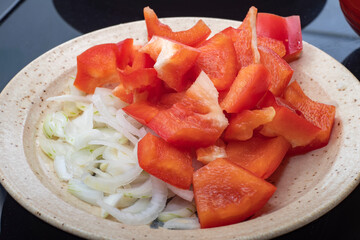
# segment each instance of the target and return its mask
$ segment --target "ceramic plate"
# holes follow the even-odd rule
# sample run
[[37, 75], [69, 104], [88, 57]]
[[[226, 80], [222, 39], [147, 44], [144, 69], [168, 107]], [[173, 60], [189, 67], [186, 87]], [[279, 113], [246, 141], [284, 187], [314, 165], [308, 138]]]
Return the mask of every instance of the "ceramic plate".
[[[129, 226], [112, 220], [99, 218], [99, 209], [86, 204], [67, 193], [66, 186], [57, 179], [50, 160], [44, 157], [36, 144], [35, 138], [41, 131], [39, 127], [44, 115], [58, 106], [46, 101], [47, 97], [61, 95], [76, 74], [76, 56], [95, 44], [121, 41], [126, 38], [133, 38], [136, 44], [143, 44], [148, 39], [144, 21], [139, 21], [116, 26], [90, 33], [65, 43], [53, 49], [36, 59], [16, 75], [1, 93], [0, 100], [0, 175], [1, 183], [11, 195], [15, 199], [28, 210], [45, 221], [63, 230], [85, 238], [107, 239], [252, 239], [271, 238], [289, 232], [314, 220], [333, 208], [349, 194], [359, 183], [360, 161], [360, 122], [359, 100], [360, 86], [359, 81], [343, 66], [325, 53], [305, 42], [302, 57], [291, 64], [295, 72], [292, 79], [299, 82], [306, 93], [314, 100], [335, 105], [337, 109], [333, 132], [329, 143], [326, 147], [304, 155], [285, 159], [270, 181], [277, 186], [277, 190], [265, 207], [258, 213], [256, 218], [238, 224], [210, 229], [192, 230], [179, 230], [153, 229], [148, 226]], [[191, 27], [199, 18], [169, 18], [162, 20], [171, 26], [175, 31]], [[239, 27], [240, 22], [218, 19], [202, 18], [215, 33], [229, 26]]]

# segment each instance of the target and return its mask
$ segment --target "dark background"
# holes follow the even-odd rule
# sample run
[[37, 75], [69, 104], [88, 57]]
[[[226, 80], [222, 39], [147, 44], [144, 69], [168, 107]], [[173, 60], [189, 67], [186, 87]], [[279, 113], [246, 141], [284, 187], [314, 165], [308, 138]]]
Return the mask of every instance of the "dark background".
[[[82, 0], [0, 0], [0, 90], [4, 88], [14, 75], [34, 59], [54, 47], [68, 40], [94, 30], [121, 23], [143, 19], [142, 8], [148, 5], [155, 10], [159, 17], [192, 16], [215, 17], [242, 20], [250, 6], [255, 5], [261, 12], [269, 12], [285, 16], [296, 14], [301, 16], [303, 31], [303, 39], [321, 49], [346, 66], [359, 80], [360, 76], [360, 38], [348, 25], [342, 13], [337, 0], [270, 0], [206, 1], [187, 0], [177, 1], [148, 1]], [[276, 239], [360, 239], [360, 230], [358, 218], [360, 214], [360, 189], [358, 186], [345, 200], [332, 210], [317, 220], [299, 229]], [[0, 239], [80, 239], [53, 227], [27, 212], [0, 187], [0, 204], [4, 202], [1, 218], [1, 228]]]

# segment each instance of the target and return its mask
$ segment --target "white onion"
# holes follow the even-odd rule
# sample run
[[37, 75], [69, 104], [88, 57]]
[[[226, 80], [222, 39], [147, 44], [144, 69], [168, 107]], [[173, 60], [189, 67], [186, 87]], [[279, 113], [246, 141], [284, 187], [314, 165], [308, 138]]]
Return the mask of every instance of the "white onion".
[[95, 176], [87, 175], [84, 177], [83, 182], [87, 185], [94, 189], [105, 192], [106, 193], [115, 193], [117, 189], [118, 188], [125, 185], [130, 183], [136, 179], [140, 174], [143, 170], [137, 165], [135, 165], [135, 166], [126, 172], [120, 175], [114, 176], [111, 178], [104, 178]]
[[101, 200], [102, 201], [103, 196], [103, 192], [95, 190], [90, 188], [78, 179], [70, 179], [68, 183], [68, 192], [69, 192], [78, 198], [88, 203], [93, 205], [97, 205], [97, 202]]
[[167, 184], [167, 187], [174, 193], [180, 197], [190, 202], [193, 200], [194, 195], [193, 191], [189, 190], [187, 190], [181, 189], [169, 184]]
[[160, 212], [165, 208], [167, 197], [167, 189], [166, 184], [162, 181], [151, 176], [152, 188], [152, 197], [148, 207], [144, 210], [138, 213], [133, 213], [125, 212], [116, 208], [112, 207], [100, 200], [97, 203], [119, 221], [126, 224], [133, 225], [139, 225], [148, 224], [155, 220]]
[[66, 161], [64, 156], [58, 155], [57, 155], [54, 160], [54, 169], [57, 175], [61, 180], [66, 181], [70, 180], [72, 178], [72, 174], [69, 173], [66, 166]]
[[132, 205], [126, 208], [123, 208], [122, 210], [123, 212], [134, 213], [138, 213], [145, 210], [149, 205], [150, 203], [150, 198], [142, 198], [140, 199], [139, 199]]
[[189, 202], [183, 199], [178, 196], [175, 197], [169, 201], [164, 211], [159, 214], [158, 218], [160, 221], [165, 222], [170, 220], [174, 218], [184, 218], [192, 216], [195, 212], [196, 211], [195, 206], [192, 202]]
[[118, 192], [123, 194], [126, 196], [136, 198], [150, 198], [152, 193], [152, 185], [151, 178], [150, 178], [143, 183], [137, 186], [132, 186], [131, 188], [127, 189], [118, 189]]
[[198, 229], [200, 228], [200, 224], [198, 218], [196, 217], [190, 217], [188, 218], [175, 218], [168, 221], [164, 223], [163, 227], [167, 229], [171, 229], [186, 230]]

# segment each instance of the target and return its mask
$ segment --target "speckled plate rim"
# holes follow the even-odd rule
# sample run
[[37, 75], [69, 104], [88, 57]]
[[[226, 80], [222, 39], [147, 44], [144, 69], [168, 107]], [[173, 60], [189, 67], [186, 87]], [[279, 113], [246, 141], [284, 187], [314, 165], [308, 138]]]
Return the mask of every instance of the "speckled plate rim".
[[[314, 220], [333, 208], [347, 196], [358, 185], [360, 177], [359, 150], [360, 140], [356, 139], [360, 132], [356, 126], [359, 122], [360, 114], [354, 108], [360, 101], [356, 93], [360, 93], [360, 85], [357, 79], [342, 65], [322, 51], [304, 42], [304, 49], [302, 57], [297, 61], [291, 64], [294, 69], [302, 68], [304, 73], [318, 78], [314, 81], [320, 85], [337, 106], [337, 122], [343, 123], [340, 138], [341, 146], [337, 154], [332, 160], [331, 166], [325, 177], [299, 198], [276, 211], [239, 224], [211, 229], [191, 230], [186, 231], [159, 229], [151, 229], [147, 226], [129, 226], [116, 222], [100, 218], [76, 208], [65, 201], [59, 198], [40, 181], [39, 173], [31, 169], [26, 152], [30, 147], [29, 143], [24, 143], [24, 136], [34, 136], [36, 131], [29, 126], [27, 122], [35, 107], [44, 103], [43, 95], [54, 80], [63, 74], [73, 70], [76, 65], [76, 56], [91, 46], [99, 43], [112, 42], [117, 42], [127, 37], [134, 38], [135, 42], [140, 44], [146, 41], [146, 30], [144, 21], [139, 21], [119, 25], [96, 31], [71, 40], [47, 52], [29, 64], [14, 77], [1, 93], [0, 98], [0, 182], [14, 199], [31, 212], [45, 221], [63, 230], [85, 238], [102, 239], [147, 239], [151, 238], [194, 239], [262, 239], [275, 237], [300, 227]], [[229, 20], [209, 18], [202, 18], [215, 33], [229, 26], [239, 27], [240, 22]], [[165, 23], [170, 24], [175, 30], [192, 26], [199, 18], [187, 18], [171, 18], [163, 19]], [[301, 208], [305, 206], [310, 210], [305, 213]], [[336, 79], [341, 86], [336, 85]]]

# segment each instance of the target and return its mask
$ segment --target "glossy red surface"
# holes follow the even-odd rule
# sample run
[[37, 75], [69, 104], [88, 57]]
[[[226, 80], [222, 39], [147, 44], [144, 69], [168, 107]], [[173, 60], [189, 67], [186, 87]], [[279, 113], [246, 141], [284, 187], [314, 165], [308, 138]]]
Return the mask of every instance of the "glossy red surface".
[[360, 35], [360, 1], [356, 0], [340, 0], [340, 6], [342, 10], [347, 21], [354, 30]]

